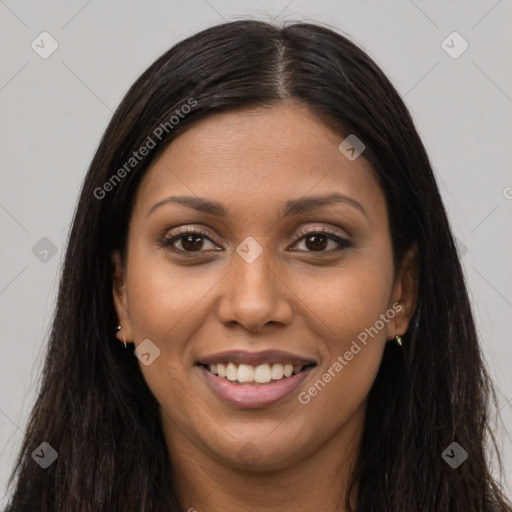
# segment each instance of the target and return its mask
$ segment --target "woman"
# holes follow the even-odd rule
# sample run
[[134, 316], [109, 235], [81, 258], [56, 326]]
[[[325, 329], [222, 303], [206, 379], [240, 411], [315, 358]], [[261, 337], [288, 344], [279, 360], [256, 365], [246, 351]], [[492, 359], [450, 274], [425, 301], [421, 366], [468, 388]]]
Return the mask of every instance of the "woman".
[[279, 28], [259, 21], [239, 21], [213, 27], [183, 41], [159, 58], [130, 88], [107, 129], [85, 179], [72, 226], [42, 384], [13, 477], [12, 499], [7, 511], [298, 511], [506, 511], [511, 507], [491, 475], [485, 445], [488, 433], [488, 406], [494, 395], [483, 363], [464, 279], [446, 214], [425, 149], [397, 92], [374, 62], [354, 44], [329, 29], [306, 23]]

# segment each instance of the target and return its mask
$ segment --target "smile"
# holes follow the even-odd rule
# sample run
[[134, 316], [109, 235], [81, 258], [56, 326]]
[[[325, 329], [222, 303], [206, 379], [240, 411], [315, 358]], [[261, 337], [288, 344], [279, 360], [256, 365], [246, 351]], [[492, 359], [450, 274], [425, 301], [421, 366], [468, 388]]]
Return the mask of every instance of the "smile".
[[210, 390], [223, 402], [237, 408], [258, 408], [270, 406], [284, 400], [292, 394], [318, 363], [317, 356], [270, 349], [253, 352], [242, 349], [233, 349], [218, 353], [200, 356], [196, 366]]
[[233, 362], [225, 364], [220, 363], [218, 364], [205, 365], [206, 369], [214, 375], [232, 382], [249, 385], [261, 385], [282, 380], [298, 374], [306, 368], [314, 365], [314, 363], [299, 365], [277, 363], [271, 364], [266, 363], [257, 366], [248, 364], [237, 364]]
[[[233, 363], [226, 364], [206, 365], [199, 364], [196, 367], [201, 373], [204, 380], [211, 392], [224, 403], [239, 409], [250, 409], [267, 407], [282, 402], [289, 397], [297, 393], [300, 385], [316, 365], [312, 364], [296, 367], [285, 364], [264, 364], [255, 367], [243, 364], [237, 366]], [[233, 381], [219, 375], [219, 365], [221, 373], [224, 368], [227, 376], [236, 377]], [[253, 379], [265, 380], [265, 382], [257, 382]], [[239, 376], [244, 382], [239, 382]], [[272, 374], [278, 378], [273, 379]], [[250, 377], [250, 381], [244, 380]], [[215, 375], [212, 370], [217, 371]]]

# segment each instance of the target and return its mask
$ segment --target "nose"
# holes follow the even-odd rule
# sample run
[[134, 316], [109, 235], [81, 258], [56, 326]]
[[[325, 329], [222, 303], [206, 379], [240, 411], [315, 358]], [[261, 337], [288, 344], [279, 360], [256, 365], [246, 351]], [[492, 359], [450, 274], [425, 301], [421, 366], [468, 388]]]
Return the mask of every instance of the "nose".
[[286, 286], [284, 274], [278, 270], [271, 260], [270, 249], [266, 247], [256, 260], [249, 263], [235, 253], [233, 260], [233, 265], [223, 281], [222, 294], [217, 312], [220, 321], [226, 325], [239, 324], [249, 331], [254, 332], [261, 331], [266, 324], [279, 324], [283, 326], [290, 323], [293, 315], [292, 299], [294, 295], [292, 291]]

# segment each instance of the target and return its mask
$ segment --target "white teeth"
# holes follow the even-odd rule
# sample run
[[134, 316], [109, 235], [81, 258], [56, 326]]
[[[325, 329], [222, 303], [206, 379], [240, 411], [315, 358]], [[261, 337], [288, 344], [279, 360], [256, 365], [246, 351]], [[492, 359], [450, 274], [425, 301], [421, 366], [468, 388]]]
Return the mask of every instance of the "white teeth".
[[227, 366], [226, 371], [226, 377], [228, 380], [233, 381], [237, 380], [237, 367], [233, 364], [235, 363], [230, 362]]
[[254, 371], [254, 381], [258, 383], [267, 383], [271, 381], [271, 373], [270, 366], [267, 364], [264, 364], [257, 366]]
[[254, 378], [254, 369], [252, 366], [244, 364], [240, 364], [238, 368], [237, 375], [237, 379], [240, 383], [247, 382], [252, 382]]
[[278, 380], [282, 379], [284, 374], [283, 365], [281, 364], [276, 364], [272, 365], [271, 375], [272, 379], [277, 380]]
[[220, 363], [216, 364], [208, 365], [209, 371], [213, 374], [226, 379], [232, 382], [238, 381], [240, 383], [254, 383], [263, 384], [289, 377], [298, 373], [303, 369], [304, 365], [281, 364], [277, 363], [273, 364], [263, 364], [256, 366], [245, 364], [236, 365], [232, 362], [225, 364]]
[[284, 375], [285, 377], [289, 377], [292, 375], [294, 367], [290, 364], [286, 364], [285, 366], [284, 364]]

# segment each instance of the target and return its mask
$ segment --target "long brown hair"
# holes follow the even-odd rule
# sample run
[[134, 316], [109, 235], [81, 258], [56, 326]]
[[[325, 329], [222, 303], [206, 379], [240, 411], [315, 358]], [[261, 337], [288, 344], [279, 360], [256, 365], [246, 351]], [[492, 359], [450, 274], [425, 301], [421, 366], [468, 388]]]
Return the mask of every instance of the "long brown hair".
[[[112, 300], [111, 251], [124, 250], [135, 191], [150, 163], [184, 129], [214, 113], [249, 107], [274, 105], [288, 98], [301, 103], [342, 134], [354, 133], [366, 145], [365, 156], [372, 165], [387, 200], [396, 270], [406, 250], [416, 241], [420, 257], [419, 302], [409, 329], [403, 337], [403, 349], [387, 344], [380, 369], [369, 395], [361, 451], [350, 489], [358, 488], [357, 512], [479, 512], [510, 510], [510, 506], [490, 474], [486, 442], [489, 438], [488, 406], [495, 400], [480, 351], [463, 274], [451, 230], [426, 151], [400, 95], [371, 58], [347, 38], [325, 27], [302, 23], [280, 27], [257, 21], [238, 21], [211, 27], [177, 44], [150, 66], [128, 91], [107, 128], [85, 178], [70, 233], [39, 395], [33, 408], [21, 451], [11, 478], [12, 495], [7, 512], [180, 511], [171, 461], [162, 431], [158, 405], [141, 374], [137, 359], [114, 338], [116, 318]], [[44, 470], [30, 456], [42, 441], [50, 444], [58, 454], [57, 460]], [[470, 455], [456, 470], [440, 454], [455, 441]], [[129, 159], [144, 145], [152, 145], [149, 153], [135, 162]]]

